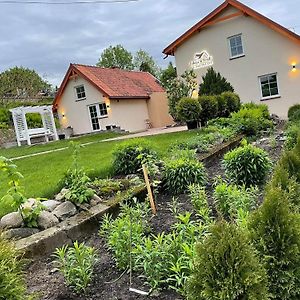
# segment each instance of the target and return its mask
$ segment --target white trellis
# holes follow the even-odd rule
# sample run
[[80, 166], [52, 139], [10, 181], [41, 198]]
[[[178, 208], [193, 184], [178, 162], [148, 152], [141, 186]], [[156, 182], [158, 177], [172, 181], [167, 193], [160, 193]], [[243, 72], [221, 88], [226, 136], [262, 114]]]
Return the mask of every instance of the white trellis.
[[[12, 114], [18, 146], [21, 146], [21, 141], [26, 141], [28, 145], [31, 145], [31, 138], [40, 137], [44, 137], [47, 143], [50, 139], [54, 140], [58, 140], [58, 136], [57, 133], [53, 114], [52, 110], [52, 106], [30, 106], [26, 107], [18, 107], [9, 110]], [[27, 125], [26, 116], [27, 113], [39, 113], [41, 116], [43, 127], [37, 128], [29, 129]]]

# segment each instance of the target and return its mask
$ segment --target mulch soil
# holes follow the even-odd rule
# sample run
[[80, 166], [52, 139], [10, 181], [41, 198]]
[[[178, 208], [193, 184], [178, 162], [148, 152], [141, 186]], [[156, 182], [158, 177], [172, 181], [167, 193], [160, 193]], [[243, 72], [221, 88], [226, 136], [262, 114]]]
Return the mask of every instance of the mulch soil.
[[[65, 286], [63, 276], [55, 270], [53, 263], [53, 257], [49, 256], [29, 263], [27, 271], [28, 292], [39, 294], [39, 299], [48, 300], [94, 300], [98, 299], [109, 300], [136, 300], [143, 299], [166, 300], [183, 300], [181, 296], [170, 290], [163, 290], [150, 296], [142, 296], [129, 291], [130, 283], [128, 272], [122, 275], [122, 271], [117, 269], [110, 251], [107, 248], [104, 239], [97, 234], [99, 233], [94, 233], [84, 239], [87, 244], [97, 249], [100, 259], [95, 269], [95, 276], [85, 295], [77, 295], [71, 292], [69, 288]], [[175, 221], [170, 208], [172, 200], [172, 196], [162, 195], [158, 195], [157, 200], [158, 214], [150, 220], [152, 232], [156, 234], [164, 231], [169, 232], [171, 226]], [[221, 164], [222, 157], [212, 161], [206, 165], [209, 179], [208, 188], [208, 192], [210, 200], [213, 187], [213, 183], [216, 176], [225, 176]], [[282, 150], [283, 140], [282, 142], [279, 136], [275, 145], [268, 140], [263, 140], [256, 145], [268, 151], [271, 158], [276, 164]], [[140, 277], [139, 274], [134, 274], [132, 287], [146, 291], [150, 288], [145, 285], [145, 278]], [[192, 207], [186, 195], [182, 195], [178, 197], [180, 205], [180, 211], [192, 211]]]

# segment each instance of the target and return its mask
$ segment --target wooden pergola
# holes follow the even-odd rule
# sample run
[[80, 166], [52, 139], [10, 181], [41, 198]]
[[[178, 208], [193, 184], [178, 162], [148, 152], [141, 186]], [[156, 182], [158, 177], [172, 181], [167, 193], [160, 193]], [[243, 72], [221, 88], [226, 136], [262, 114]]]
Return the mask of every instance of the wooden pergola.
[[[13, 119], [18, 146], [21, 146], [22, 141], [26, 141], [28, 145], [31, 145], [31, 138], [44, 137], [46, 142], [49, 142], [49, 140], [58, 140], [58, 136], [57, 134], [56, 127], [52, 110], [52, 106], [33, 106], [23, 107], [24, 106], [10, 109]], [[39, 113], [41, 116], [43, 127], [29, 129], [27, 124], [26, 115], [28, 113]]]

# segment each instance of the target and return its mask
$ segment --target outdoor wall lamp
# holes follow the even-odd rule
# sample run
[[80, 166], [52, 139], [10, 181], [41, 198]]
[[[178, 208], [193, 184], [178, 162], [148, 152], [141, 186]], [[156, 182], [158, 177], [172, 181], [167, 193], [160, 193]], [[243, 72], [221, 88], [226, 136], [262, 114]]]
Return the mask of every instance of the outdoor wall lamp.
[[297, 68], [296, 69], [296, 64], [292, 64], [292, 72], [296, 72]]
[[62, 113], [62, 118], [65, 118], [65, 113]]

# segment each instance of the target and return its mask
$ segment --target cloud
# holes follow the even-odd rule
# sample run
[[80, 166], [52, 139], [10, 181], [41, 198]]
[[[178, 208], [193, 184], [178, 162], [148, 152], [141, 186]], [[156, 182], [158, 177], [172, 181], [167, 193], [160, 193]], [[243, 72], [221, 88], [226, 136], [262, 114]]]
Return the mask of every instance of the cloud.
[[[14, 5], [8, 5], [0, 4], [0, 71], [16, 65], [20, 65], [35, 69], [48, 80], [55, 85], [59, 85], [70, 62], [88, 64], [96, 64], [101, 52], [110, 45], [119, 44], [134, 52], [141, 48], [149, 52], [157, 61], [161, 65], [165, 65], [169, 62], [163, 59], [162, 50], [171, 42], [221, 3], [221, 0], [202, 1], [196, 0], [140, 0], [139, 2], [98, 5], [93, 4], [85, 5]], [[291, 27], [298, 23], [297, 18], [297, 12], [300, 8], [300, 3], [296, 4], [291, 0], [282, 1], [256, 0], [245, 0], [245, 3], [286, 26]]]

